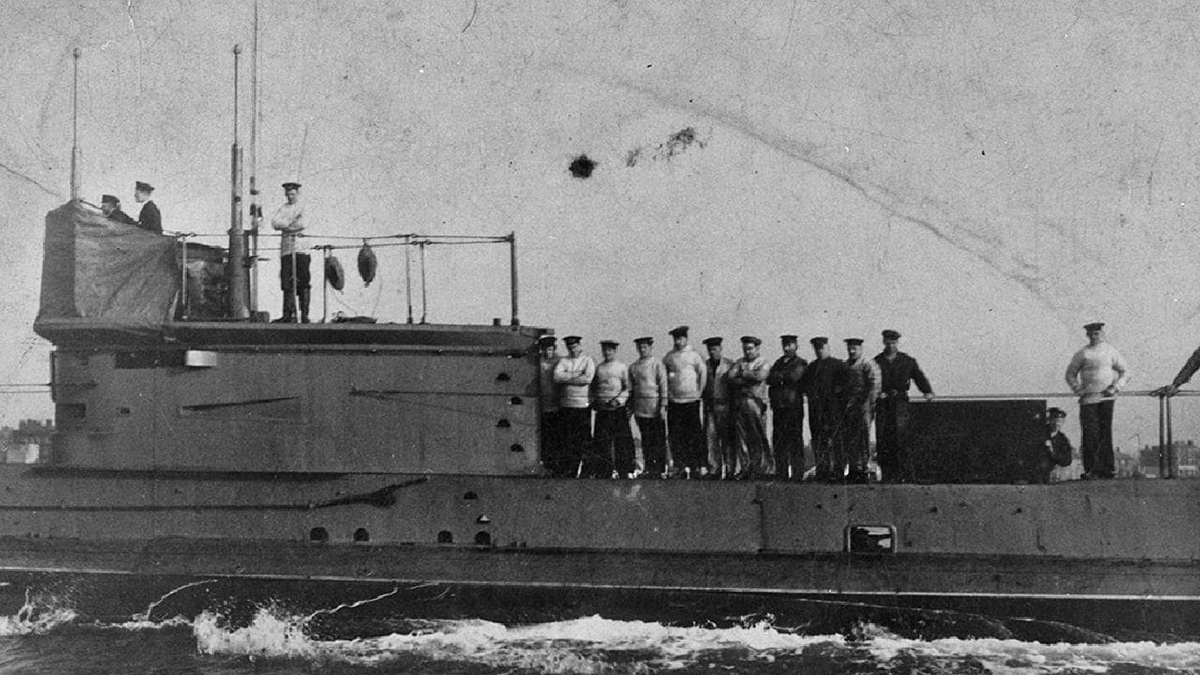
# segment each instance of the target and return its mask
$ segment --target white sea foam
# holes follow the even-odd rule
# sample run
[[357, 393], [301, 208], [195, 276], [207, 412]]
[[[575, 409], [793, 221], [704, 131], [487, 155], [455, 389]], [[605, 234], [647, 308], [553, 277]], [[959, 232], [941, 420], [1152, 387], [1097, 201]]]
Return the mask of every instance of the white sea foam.
[[260, 610], [249, 626], [238, 628], [223, 627], [219, 616], [205, 613], [192, 624], [198, 648], [201, 653], [286, 658], [329, 658], [364, 663], [376, 663], [404, 657], [451, 661], [461, 661], [555, 673], [639, 672], [647, 669], [667, 669], [686, 665], [707, 652], [730, 651], [751, 658], [765, 658], [774, 652], [798, 652], [815, 643], [843, 644], [841, 636], [801, 636], [779, 631], [764, 623], [737, 628], [673, 627], [651, 622], [609, 620], [596, 616], [564, 621], [510, 627], [484, 620], [427, 621], [415, 632], [349, 640], [319, 641], [305, 635], [300, 617], [281, 617], [268, 610]]
[[977, 660], [997, 675], [1010, 675], [1045, 672], [1107, 672], [1116, 664], [1124, 663], [1193, 673], [1200, 668], [1200, 643], [1161, 644], [1150, 642], [1128, 642], [1097, 644], [1081, 644], [1069, 643], [1047, 644], [997, 639], [968, 639], [948, 638], [929, 641], [911, 640], [893, 637], [879, 637], [864, 643], [866, 647], [877, 660], [887, 662], [903, 654], [920, 658], [955, 660], [970, 658]]
[[349, 640], [316, 640], [304, 632], [305, 618], [262, 609], [248, 626], [230, 629], [217, 614], [205, 613], [191, 622], [198, 649], [203, 654], [275, 658], [326, 659], [363, 664], [380, 664], [402, 659], [462, 662], [547, 673], [639, 673], [678, 669], [711, 658], [727, 665], [733, 662], [767, 662], [797, 657], [810, 648], [846, 653], [852, 661], [867, 660], [883, 666], [908, 660], [949, 665], [971, 660], [993, 675], [1070, 672], [1107, 672], [1115, 664], [1127, 663], [1164, 669], [1168, 672], [1192, 672], [1200, 668], [1200, 643], [1159, 644], [1147, 642], [1100, 644], [1045, 644], [995, 639], [943, 639], [926, 641], [901, 638], [880, 628], [864, 624], [851, 641], [839, 636], [803, 636], [775, 628], [766, 622], [731, 628], [667, 626], [652, 622], [610, 620], [598, 616], [529, 625], [509, 626], [482, 620], [433, 620], [418, 622], [412, 632]]
[[27, 591], [24, 603], [13, 616], [0, 616], [0, 637], [4, 637], [46, 633], [59, 626], [72, 622], [77, 616], [76, 612], [72, 609], [60, 606], [54, 601], [43, 601], [32, 598]]

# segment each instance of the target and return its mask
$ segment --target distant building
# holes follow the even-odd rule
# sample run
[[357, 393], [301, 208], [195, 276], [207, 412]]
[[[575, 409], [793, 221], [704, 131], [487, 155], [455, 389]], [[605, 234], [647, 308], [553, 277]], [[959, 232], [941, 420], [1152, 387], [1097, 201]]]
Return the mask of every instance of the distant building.
[[16, 430], [9, 427], [0, 428], [0, 449], [3, 453], [3, 462], [8, 463], [37, 463], [41, 458], [49, 456], [51, 441], [54, 430], [53, 420], [35, 420], [27, 419], [19, 421]]
[[[1176, 477], [1189, 478], [1200, 477], [1200, 449], [1193, 440], [1173, 442], [1170, 447], [1174, 450], [1176, 461]], [[1160, 457], [1162, 446], [1155, 445], [1142, 448], [1139, 454], [1139, 468], [1143, 475], [1150, 477], [1159, 477]]]

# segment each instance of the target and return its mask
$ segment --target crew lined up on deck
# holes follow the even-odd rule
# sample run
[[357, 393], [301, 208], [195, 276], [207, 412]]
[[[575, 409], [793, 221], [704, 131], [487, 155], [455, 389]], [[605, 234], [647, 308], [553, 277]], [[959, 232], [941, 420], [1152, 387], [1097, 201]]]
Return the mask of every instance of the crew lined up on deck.
[[[602, 360], [598, 365], [584, 353], [580, 336], [565, 336], [567, 356], [558, 356], [557, 339], [550, 335], [539, 339], [544, 465], [553, 476], [632, 477], [637, 472], [630, 417], [636, 424], [643, 443], [643, 478], [668, 478], [668, 447], [675, 475], [687, 478], [800, 480], [806, 472], [803, 435], [806, 400], [817, 481], [868, 481], [869, 429], [877, 410], [880, 415], [878, 453], [884, 481], [905, 480], [901, 458], [907, 432], [907, 394], [913, 382], [928, 399], [933, 397], [933, 389], [915, 359], [898, 351], [899, 332], [883, 331], [884, 350], [872, 360], [862, 356], [862, 339], [846, 339], [848, 358], [844, 361], [831, 356], [826, 337], [810, 339], [816, 356], [811, 363], [798, 355], [798, 336], [781, 335], [782, 356], [770, 365], [760, 353], [762, 340], [754, 336], [741, 337], [742, 357], [736, 361], [723, 356], [724, 340], [714, 336], [703, 341], [709, 358], [702, 357], [690, 347], [687, 325], [669, 331], [674, 346], [661, 360], [653, 355], [653, 337], [636, 338], [638, 359], [628, 366], [617, 359], [619, 342], [601, 340]], [[767, 409], [773, 416], [772, 439], [766, 438]]]

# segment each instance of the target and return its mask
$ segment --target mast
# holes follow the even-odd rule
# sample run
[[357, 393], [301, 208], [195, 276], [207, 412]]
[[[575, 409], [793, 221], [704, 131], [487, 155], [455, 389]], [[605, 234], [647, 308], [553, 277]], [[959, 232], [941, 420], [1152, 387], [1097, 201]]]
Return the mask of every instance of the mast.
[[229, 231], [229, 257], [227, 271], [229, 282], [229, 317], [235, 319], [246, 319], [249, 315], [246, 304], [247, 288], [247, 276], [246, 255], [242, 213], [242, 150], [239, 143], [238, 114], [239, 107], [238, 94], [238, 82], [241, 45], [235, 45], [233, 49], [234, 59], [234, 115], [233, 142], [231, 150], [231, 225]]
[[79, 173], [79, 166], [81, 162], [81, 153], [78, 143], [78, 81], [79, 61], [82, 53], [80, 48], [76, 47], [73, 51], [74, 65], [72, 102], [73, 141], [70, 168], [70, 201], [79, 201], [81, 192], [81, 181]]
[[259, 21], [258, 0], [254, 0], [253, 29], [251, 63], [251, 108], [250, 131], [250, 172], [249, 176], [250, 206], [250, 227], [247, 247], [248, 251], [247, 264], [249, 268], [248, 309], [252, 314], [257, 311], [258, 299], [258, 237], [262, 219], [262, 207], [259, 203], [257, 183], [257, 151], [259, 111], [258, 86], [259, 70], [258, 62], [259, 50]]

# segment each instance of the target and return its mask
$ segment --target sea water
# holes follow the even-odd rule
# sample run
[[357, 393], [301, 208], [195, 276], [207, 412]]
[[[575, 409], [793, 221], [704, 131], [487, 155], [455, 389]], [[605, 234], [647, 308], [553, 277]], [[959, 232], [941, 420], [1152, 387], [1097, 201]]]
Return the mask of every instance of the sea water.
[[1098, 644], [1048, 644], [999, 639], [908, 639], [867, 623], [839, 635], [803, 635], [773, 625], [769, 618], [760, 618], [735, 627], [673, 626], [651, 622], [610, 620], [601, 616], [527, 625], [505, 625], [483, 620], [406, 620], [404, 630], [382, 635], [320, 639], [307, 628], [316, 614], [336, 613], [340, 607], [305, 615], [289, 614], [273, 606], [259, 608], [248, 624], [234, 625], [217, 611], [150, 621], [149, 613], [109, 624], [83, 620], [69, 609], [27, 605], [14, 615], [0, 618], [0, 674], [187, 673], [209, 674], [318, 673], [333, 674], [443, 673], [447, 674], [596, 673], [631, 674], [654, 673], [929, 673], [933, 674], [1110, 673], [1125, 675], [1160, 673], [1200, 673], [1200, 643], [1119, 642]]

